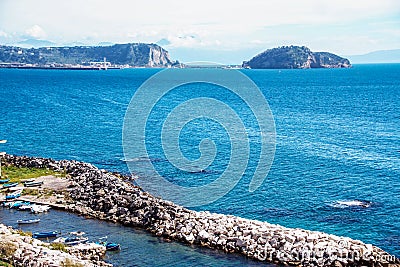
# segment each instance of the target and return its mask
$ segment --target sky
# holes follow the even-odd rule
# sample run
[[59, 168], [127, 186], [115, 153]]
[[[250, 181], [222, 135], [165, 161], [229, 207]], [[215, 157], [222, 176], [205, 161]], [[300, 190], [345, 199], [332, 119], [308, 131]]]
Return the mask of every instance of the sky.
[[66, 1], [44, 0], [0, 0], [0, 44], [16, 44], [28, 39], [35, 39], [51, 41], [57, 45], [96, 45], [100, 43], [123, 43], [134, 42], [157, 43], [170, 52], [171, 57], [182, 62], [195, 61], [211, 61], [229, 64], [240, 63], [269, 48], [285, 45], [306, 45], [313, 51], [327, 51], [342, 55], [357, 55], [379, 50], [400, 49], [400, 0], [329, 0], [244, 0], [154, 0], [150, 1], [136, 0], [70, 0]]

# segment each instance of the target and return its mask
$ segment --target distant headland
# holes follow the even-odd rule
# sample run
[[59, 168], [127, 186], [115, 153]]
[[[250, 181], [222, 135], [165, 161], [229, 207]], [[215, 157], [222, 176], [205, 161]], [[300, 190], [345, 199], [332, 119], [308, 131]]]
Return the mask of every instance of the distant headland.
[[11, 46], [0, 46], [0, 67], [23, 68], [84, 69], [103, 69], [114, 68], [137, 67], [169, 67], [180, 63], [178, 62], [173, 62], [170, 58], [168, 51], [155, 44], [135, 43], [130, 43], [126, 44], [117, 44], [109, 46], [89, 46], [57, 47], [25, 48]]
[[[192, 65], [185, 65], [171, 59], [167, 50], [156, 44], [136, 43], [129, 43], [125, 44], [116, 44], [108, 46], [85, 46], [61, 47], [21, 48], [22, 47], [0, 45], [0, 68], [45, 69], [97, 70], [100, 69], [114, 69], [138, 67], [146, 68], [193, 67]], [[257, 55], [248, 61], [244, 61], [242, 65], [235, 65], [227, 67], [259, 69], [295, 69], [318, 68], [349, 68], [351, 65], [349, 60], [328, 52], [313, 52], [308, 48], [304, 46], [284, 46], [276, 48], [269, 49]]]
[[328, 52], [313, 52], [308, 48], [304, 46], [283, 46], [277, 48], [269, 49], [257, 55], [250, 60], [243, 62], [242, 67], [254, 69], [297, 69], [320, 68], [347, 68], [351, 67], [350, 60]]

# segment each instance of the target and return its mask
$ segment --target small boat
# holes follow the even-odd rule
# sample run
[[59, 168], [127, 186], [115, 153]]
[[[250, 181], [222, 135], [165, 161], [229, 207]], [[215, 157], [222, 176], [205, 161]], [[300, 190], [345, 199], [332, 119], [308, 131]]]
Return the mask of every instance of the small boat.
[[21, 211], [30, 210], [31, 210], [31, 205], [29, 204], [22, 204], [24, 205], [20, 205], [17, 209]]
[[8, 202], [3, 202], [3, 206], [5, 207], [9, 207], [8, 208], [14, 204], [16, 202], [14, 201], [6, 201]]
[[1, 179], [0, 182], [0, 184], [4, 184], [9, 182], [11, 180], [9, 179]]
[[32, 187], [44, 185], [42, 184], [45, 182], [41, 181], [36, 181], [38, 182], [33, 181], [31, 182], [25, 182], [24, 185], [26, 187]]
[[78, 236], [82, 236], [86, 233], [82, 231], [77, 231], [75, 232], [71, 232], [68, 234]]
[[82, 236], [86, 233], [85, 232], [79, 231], [75, 232], [70, 232], [68, 237], [60, 237], [54, 240], [53, 243], [60, 243], [64, 244], [68, 246], [72, 246], [80, 244], [85, 243], [88, 241], [88, 238]]
[[18, 182], [13, 182], [15, 183], [7, 183], [3, 184], [3, 188], [9, 188], [14, 187], [18, 185]]
[[30, 205], [30, 202], [18, 201], [14, 202], [12, 205], [11, 204], [9, 208], [18, 208], [23, 205]]
[[77, 236], [71, 236], [69, 237], [61, 237], [54, 240], [53, 243], [60, 243], [64, 244], [68, 246], [72, 246], [85, 243], [88, 242], [88, 238], [87, 237]]
[[40, 213], [47, 212], [51, 207], [47, 205], [40, 205], [34, 204], [30, 206], [31, 212], [34, 213]]
[[17, 223], [20, 224], [31, 224], [40, 222], [40, 219], [26, 219], [24, 220], [17, 220]]
[[106, 242], [105, 246], [107, 251], [115, 251], [120, 250], [120, 244], [110, 242]]
[[97, 245], [98, 244], [106, 247], [106, 251], [115, 251], [120, 250], [120, 244], [115, 243], [106, 241], [107, 240], [103, 241], [105, 240], [103, 239], [107, 239], [107, 236], [100, 238], [98, 243], [97, 241]]
[[33, 233], [32, 237], [35, 238], [46, 238], [55, 237], [59, 234], [58, 233], [57, 231], [54, 231], [50, 232], [39, 232]]
[[21, 191], [17, 191], [6, 195], [5, 199], [8, 200], [10, 200], [18, 198], [21, 196]]
[[20, 180], [22, 183], [33, 182], [36, 180], [33, 178], [28, 178], [30, 179], [26, 179]]

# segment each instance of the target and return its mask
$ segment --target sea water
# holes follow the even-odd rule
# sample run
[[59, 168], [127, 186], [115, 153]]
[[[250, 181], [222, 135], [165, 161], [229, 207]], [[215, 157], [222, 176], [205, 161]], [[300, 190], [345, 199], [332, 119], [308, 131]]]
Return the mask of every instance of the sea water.
[[[246, 172], [233, 190], [216, 202], [194, 209], [234, 215], [284, 225], [346, 236], [376, 245], [400, 257], [400, 64], [379, 64], [374, 65], [356, 65], [350, 69], [270, 70], [242, 70], [261, 90], [269, 104], [276, 125], [276, 151], [271, 170], [259, 189], [253, 192], [248, 190], [251, 179], [258, 162], [257, 157], [248, 159]], [[0, 69], [0, 138], [9, 140], [0, 149], [11, 154], [71, 159], [93, 163], [100, 168], [128, 173], [126, 162], [124, 157], [122, 145], [122, 129], [126, 110], [134, 93], [145, 80], [162, 70], [156, 69], [132, 69], [101, 71], [72, 71]], [[214, 162], [204, 171], [187, 172], [174, 168], [164, 155], [157, 137], [161, 134], [162, 122], [159, 118], [166, 118], [172, 108], [190, 99], [201, 97], [215, 98], [233, 107], [241, 116], [249, 137], [251, 155], [259, 153], [260, 133], [257, 128], [257, 121], [241, 99], [225, 89], [206, 83], [181, 86], [172, 91], [159, 101], [151, 115], [154, 122], [147, 125], [149, 159], [167, 180], [183, 186], [205, 185], [217, 179], [229, 164], [231, 144], [228, 131], [217, 122], [205, 118], [191, 121], [180, 132], [180, 147], [184, 156], [192, 160], [200, 157], [199, 144], [205, 138], [212, 139], [218, 150]], [[188, 258], [180, 264], [189, 266], [199, 261], [208, 266], [229, 265], [251, 265], [256, 263], [231, 256], [224, 258], [194, 249], [162, 242], [137, 230], [126, 230], [116, 225], [122, 231], [132, 231], [132, 254], [120, 256], [117, 264], [129, 266], [127, 258], [132, 257], [138, 266], [156, 264], [143, 259], [162, 257], [164, 249], [173, 246], [181, 247], [167, 256], [175, 259]], [[150, 246], [145, 242], [149, 238], [155, 241]], [[136, 172], [142, 174], [139, 163]], [[353, 203], [367, 203], [364, 207]], [[125, 246], [129, 246], [129, 240], [124, 240]], [[134, 250], [140, 243], [143, 248]], [[2, 211], [1, 216], [10, 216]], [[94, 220], [89, 225], [97, 224]]]

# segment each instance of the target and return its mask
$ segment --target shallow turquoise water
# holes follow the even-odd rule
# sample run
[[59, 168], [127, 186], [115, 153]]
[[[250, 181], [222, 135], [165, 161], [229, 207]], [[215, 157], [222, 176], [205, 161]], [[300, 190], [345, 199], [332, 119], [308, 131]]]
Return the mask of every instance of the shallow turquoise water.
[[[254, 192], [248, 192], [248, 187], [257, 162], [256, 158], [250, 159], [247, 171], [236, 187], [226, 196], [214, 203], [196, 209], [236, 215], [280, 224], [290, 227], [298, 227], [352, 237], [378, 246], [400, 257], [400, 106], [400, 64], [383, 65], [357, 65], [350, 69], [274, 70], [246, 70], [242, 71], [258, 85], [267, 99], [275, 119], [277, 138], [276, 154], [270, 173], [260, 188]], [[74, 71], [16, 70], [0, 69], [0, 138], [8, 139], [8, 143], [0, 148], [8, 153], [87, 161], [106, 169], [128, 172], [122, 149], [122, 125], [126, 109], [135, 91], [147, 78], [159, 71], [155, 69], [135, 69], [98, 72]], [[200, 173], [183, 172], [172, 167], [165, 158], [157, 140], [162, 124], [156, 123], [149, 125], [149, 153], [154, 164], [170, 181], [187, 186], [204, 185], [216, 179], [224, 170], [228, 163], [230, 147], [227, 132], [215, 122], [204, 119], [190, 123], [181, 132], [181, 148], [184, 155], [191, 159], [199, 157], [198, 145], [203, 138], [208, 137], [216, 143], [219, 154], [206, 172]], [[256, 122], [240, 99], [221, 88], [205, 84], [194, 87], [189, 85], [178, 88], [165, 97], [158, 105], [153, 114], [155, 122], [164, 117], [170, 112], [169, 108], [182, 101], [195, 97], [213, 97], [230, 105], [241, 115], [249, 132], [251, 153], [259, 153], [259, 135]], [[373, 202], [370, 208], [338, 207], [336, 202], [357, 199]], [[219, 266], [219, 257], [210, 259], [209, 266]], [[146, 253], [157, 254], [157, 249]], [[191, 260], [195, 261], [197, 251]]]

